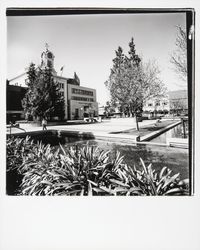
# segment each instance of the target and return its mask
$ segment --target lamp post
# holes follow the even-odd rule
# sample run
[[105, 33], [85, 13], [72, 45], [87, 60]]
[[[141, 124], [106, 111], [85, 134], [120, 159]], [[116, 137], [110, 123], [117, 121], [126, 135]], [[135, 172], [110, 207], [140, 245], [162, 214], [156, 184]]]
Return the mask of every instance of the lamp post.
[[84, 108], [82, 105], [81, 108], [80, 107], [82, 117], [84, 118], [83, 112]]
[[93, 105], [91, 104], [89, 104], [89, 116], [90, 118], [92, 113], [91, 112], [93, 108]]
[[186, 138], [186, 129], [185, 122], [184, 118], [181, 118], [182, 122], [183, 130], [183, 138]]

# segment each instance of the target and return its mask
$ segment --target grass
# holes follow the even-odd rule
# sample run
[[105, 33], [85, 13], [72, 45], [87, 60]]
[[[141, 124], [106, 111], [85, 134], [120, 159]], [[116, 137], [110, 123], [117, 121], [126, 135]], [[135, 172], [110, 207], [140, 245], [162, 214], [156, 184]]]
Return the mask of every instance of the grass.
[[168, 120], [162, 121], [162, 119], [160, 123], [156, 122], [154, 124], [148, 125], [145, 126], [140, 128], [138, 132], [135, 128], [133, 129], [127, 130], [119, 132], [115, 132], [117, 133], [124, 134], [137, 135], [144, 136], [152, 132], [157, 131], [170, 125], [178, 121]]

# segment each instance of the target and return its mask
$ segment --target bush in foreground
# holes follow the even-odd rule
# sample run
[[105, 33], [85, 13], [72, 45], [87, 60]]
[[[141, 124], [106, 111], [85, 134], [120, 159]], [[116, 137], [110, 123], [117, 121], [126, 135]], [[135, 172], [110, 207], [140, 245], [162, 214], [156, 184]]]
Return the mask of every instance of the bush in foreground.
[[146, 166], [142, 159], [140, 159], [141, 163], [138, 167], [135, 166], [131, 167], [125, 164], [122, 156], [117, 152], [115, 159], [111, 160], [109, 155], [109, 151], [103, 151], [95, 147], [86, 146], [82, 147], [73, 146], [65, 149], [61, 146], [56, 150], [49, 145], [44, 145], [41, 143], [34, 144], [29, 138], [24, 139], [14, 138], [7, 139], [7, 172], [10, 173], [16, 171], [18, 175], [22, 177], [20, 186], [17, 195], [134, 195], [138, 196], [161, 195], [189, 195], [188, 180], [180, 180], [179, 173], [172, 176], [172, 171], [164, 166], [159, 173], [154, 171], [151, 164]]

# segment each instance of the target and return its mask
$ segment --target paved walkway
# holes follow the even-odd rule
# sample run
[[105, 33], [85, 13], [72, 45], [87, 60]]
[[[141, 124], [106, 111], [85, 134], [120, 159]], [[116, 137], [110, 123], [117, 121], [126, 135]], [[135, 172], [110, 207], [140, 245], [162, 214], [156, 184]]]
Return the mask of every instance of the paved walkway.
[[[50, 130], [73, 131], [84, 132], [89, 132], [98, 135], [111, 135], [111, 133], [115, 132], [119, 132], [127, 130], [136, 128], [135, 118], [116, 118], [114, 119], [108, 120], [104, 120], [100, 123], [85, 124], [71, 125], [65, 125], [47, 126], [47, 129]], [[39, 126], [33, 126], [32, 124], [28, 124], [24, 123], [25, 124], [20, 124], [20, 128], [25, 129], [27, 133], [28, 132], [35, 131], [41, 131], [43, 127]], [[141, 122], [139, 122], [139, 127], [142, 127], [148, 125], [153, 124], [157, 121], [153, 120], [145, 120]], [[24, 132], [18, 129], [12, 128], [12, 133], [22, 133]], [[9, 133], [9, 129], [7, 129], [8, 134]]]
[[[104, 120], [100, 123], [95, 123], [87, 124], [89, 123], [81, 124], [75, 124], [73, 125], [69, 123], [65, 125], [47, 126], [48, 130], [54, 130], [63, 132], [68, 132], [68, 135], [74, 136], [78, 136], [83, 137], [88, 135], [100, 139], [110, 141], [115, 141], [123, 143], [135, 143], [139, 141], [143, 143], [147, 138], [143, 137], [138, 138], [138, 133], [134, 133], [134, 128], [136, 132], [136, 124], [134, 118], [115, 118], [117, 119]], [[31, 124], [24, 123], [20, 124], [20, 128], [25, 130], [28, 134], [30, 132], [32, 133], [42, 131], [42, 126], [38, 126]], [[139, 122], [139, 126], [142, 131], [143, 126], [144, 127], [155, 124], [157, 120], [144, 120], [143, 122]], [[20, 130], [16, 128], [12, 128], [12, 134], [17, 134], [19, 133], [24, 134], [24, 131]], [[126, 131], [131, 129], [131, 133], [116, 133], [119, 132]], [[164, 145], [166, 144], [160, 143], [156, 143], [148, 142], [148, 144], [153, 144]], [[152, 133], [149, 133], [145, 136], [149, 137], [152, 137]], [[155, 133], [160, 133], [159, 131], [153, 131], [153, 136], [155, 136]], [[10, 134], [10, 129], [7, 127], [7, 133]]]

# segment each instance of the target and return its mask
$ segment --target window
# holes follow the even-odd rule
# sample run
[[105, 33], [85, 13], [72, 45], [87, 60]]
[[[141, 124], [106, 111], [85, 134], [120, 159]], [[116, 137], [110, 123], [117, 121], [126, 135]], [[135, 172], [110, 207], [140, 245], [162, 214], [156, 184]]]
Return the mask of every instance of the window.
[[149, 103], [148, 106], [152, 106], [152, 103]]
[[163, 105], [168, 105], [168, 103], [167, 102], [163, 102]]
[[93, 96], [93, 92], [91, 91], [79, 89], [72, 88], [72, 92], [73, 94], [86, 95]]
[[160, 102], [158, 102], [154, 105], [159, 106], [160, 106]]
[[94, 99], [92, 98], [81, 97], [73, 96], [72, 99], [73, 100], [81, 101], [94, 102]]
[[64, 83], [62, 83], [58, 82], [58, 86], [60, 89], [64, 89]]

